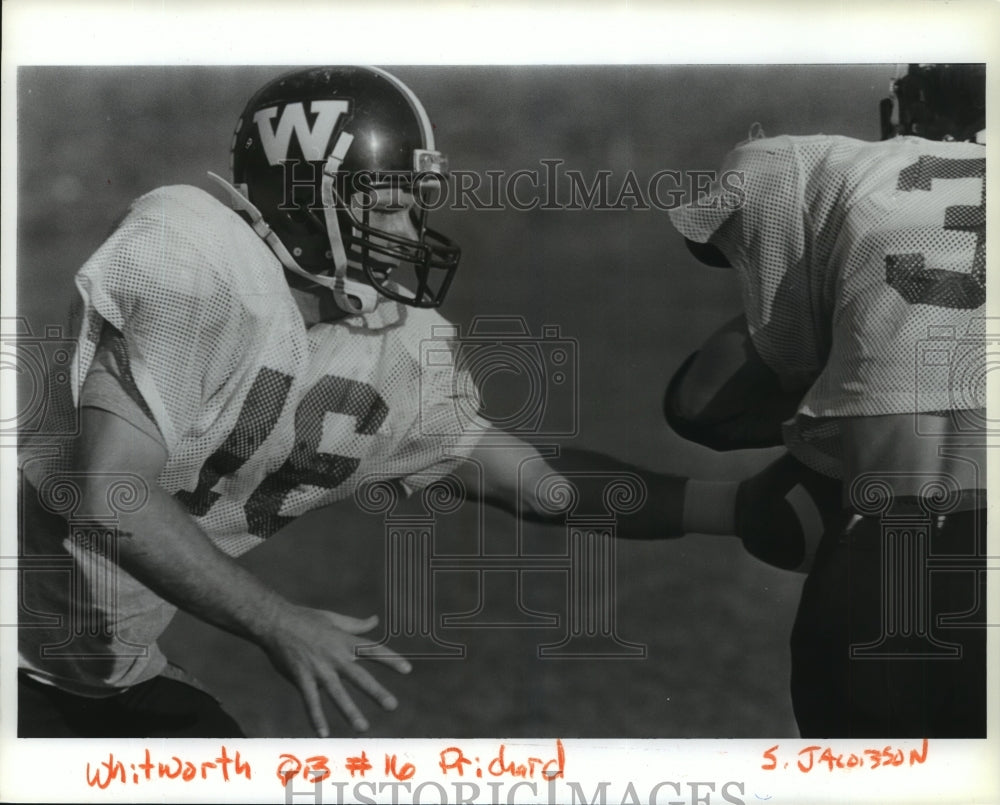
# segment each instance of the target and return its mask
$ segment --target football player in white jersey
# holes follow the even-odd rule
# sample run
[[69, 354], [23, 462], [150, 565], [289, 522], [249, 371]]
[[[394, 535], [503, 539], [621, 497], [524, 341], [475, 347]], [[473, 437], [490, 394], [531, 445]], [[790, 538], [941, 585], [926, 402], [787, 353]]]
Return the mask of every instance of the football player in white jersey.
[[[330, 734], [323, 701], [328, 696], [358, 731], [368, 723], [345, 684], [348, 680], [388, 710], [398, 702], [353, 653], [375, 622], [298, 605], [279, 595], [233, 561], [302, 513], [351, 496], [366, 476], [392, 477], [404, 495], [475, 461], [487, 470], [464, 478], [471, 493], [514, 511], [538, 515], [535, 482], [548, 468], [541, 459], [516, 470], [528, 447], [513, 437], [490, 434], [518, 450], [479, 449], [459, 415], [456, 397], [472, 387], [450, 366], [421, 366], [420, 344], [444, 321], [437, 312], [459, 263], [459, 247], [427, 226], [422, 194], [447, 178], [447, 166], [424, 108], [413, 92], [395, 77], [379, 69], [330, 67], [297, 71], [268, 83], [246, 104], [232, 144], [233, 184], [214, 176], [234, 209], [194, 186], [162, 187], [135, 201], [115, 231], [80, 270], [76, 361], [65, 399], [54, 401], [50, 416], [81, 425], [74, 436], [22, 445], [24, 556], [55, 562], [62, 571], [22, 573], [22, 611], [60, 616], [21, 625], [19, 734], [23, 736], [233, 736], [242, 732], [217, 702], [163, 656], [156, 642], [178, 608], [258, 644], [299, 690], [317, 735]], [[408, 661], [386, 650], [378, 659], [396, 672], [408, 672]]]
[[693, 254], [708, 265], [731, 267], [739, 276], [745, 315], [721, 328], [676, 374], [666, 395], [666, 418], [681, 435], [719, 450], [786, 444], [790, 452], [771, 473], [784, 490], [803, 485], [817, 503], [839, 489], [837, 511], [825, 506], [825, 532], [804, 588], [792, 637], [792, 699], [801, 734], [810, 737], [984, 737], [986, 728], [985, 583], [985, 154], [980, 144], [900, 135], [877, 143], [819, 135], [751, 139], [728, 154], [712, 193], [669, 213]]

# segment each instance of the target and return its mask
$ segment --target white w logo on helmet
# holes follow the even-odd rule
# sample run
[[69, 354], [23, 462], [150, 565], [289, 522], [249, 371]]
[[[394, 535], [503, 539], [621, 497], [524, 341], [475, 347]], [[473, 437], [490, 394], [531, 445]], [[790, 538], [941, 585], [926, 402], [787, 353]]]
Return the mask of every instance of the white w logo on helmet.
[[261, 140], [261, 144], [270, 165], [275, 166], [287, 159], [292, 131], [296, 134], [305, 159], [311, 161], [323, 161], [326, 157], [326, 149], [340, 116], [348, 111], [349, 102], [345, 100], [315, 100], [310, 103], [310, 113], [317, 115], [314, 125], [310, 128], [303, 105], [300, 101], [285, 106], [276, 128], [271, 123], [278, 111], [278, 105], [262, 109], [253, 114]]

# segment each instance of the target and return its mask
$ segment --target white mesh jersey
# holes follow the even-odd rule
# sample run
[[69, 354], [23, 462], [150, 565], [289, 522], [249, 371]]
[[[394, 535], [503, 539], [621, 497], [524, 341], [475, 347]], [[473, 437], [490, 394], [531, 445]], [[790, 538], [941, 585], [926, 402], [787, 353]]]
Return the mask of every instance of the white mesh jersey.
[[751, 339], [765, 362], [793, 387], [808, 387], [795, 420], [786, 430], [786, 442], [803, 460], [830, 474], [838, 474], [837, 418], [975, 409], [986, 406], [981, 367], [984, 361], [983, 322], [986, 287], [985, 246], [985, 153], [981, 145], [902, 137], [880, 142], [865, 142], [839, 136], [816, 135], [759, 139], [740, 145], [727, 156], [712, 195], [670, 211], [672, 222], [685, 238], [717, 246], [738, 272]]
[[[484, 422], [470, 423], [468, 412], [476, 410], [474, 385], [445, 364], [421, 365], [421, 342], [440, 341], [444, 319], [435, 311], [405, 307], [385, 300], [371, 314], [306, 328], [275, 256], [238, 215], [199, 189], [178, 185], [153, 191], [135, 202], [121, 224], [76, 275], [82, 315], [73, 374], [62, 407], [78, 405], [82, 386], [107, 321], [124, 337], [127, 370], [167, 445], [168, 459], [158, 483], [186, 508], [216, 546], [233, 557], [245, 552], [302, 513], [351, 496], [366, 475], [397, 478], [412, 491], [448, 471], [475, 442], [462, 436], [483, 431]], [[125, 610], [107, 614], [136, 643], [150, 647], [174, 611], [122, 571], [117, 582]], [[122, 658], [112, 666], [81, 667], [71, 674], [35, 667], [64, 682], [74, 675], [85, 686], [130, 684], [159, 671], [163, 662]], [[59, 452], [46, 447], [22, 449], [21, 466], [36, 488], [49, 489], [45, 479], [71, 467], [70, 439]], [[66, 548], [89, 573], [108, 573], [69, 543]], [[95, 655], [117, 651], [115, 639], [89, 649]], [[52, 590], [66, 583], [52, 578]]]

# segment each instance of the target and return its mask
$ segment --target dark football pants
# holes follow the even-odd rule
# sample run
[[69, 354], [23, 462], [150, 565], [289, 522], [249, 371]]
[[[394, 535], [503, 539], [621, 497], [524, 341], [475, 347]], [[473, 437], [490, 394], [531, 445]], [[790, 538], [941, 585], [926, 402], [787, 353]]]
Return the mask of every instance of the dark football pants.
[[24, 673], [19, 673], [18, 736], [24, 738], [36, 737], [107, 738], [127, 737], [232, 738], [245, 737], [239, 726], [222, 708], [218, 701], [202, 690], [178, 680], [160, 676], [111, 697], [97, 699], [73, 695], [33, 680]]
[[[986, 633], [985, 510], [950, 515], [931, 531], [930, 550], [922, 560], [912, 541], [883, 536], [884, 525], [876, 518], [866, 518], [847, 530], [830, 531], [822, 540], [814, 567], [805, 583], [791, 639], [793, 708], [803, 738], [851, 737], [908, 738], [983, 738], [986, 733]], [[883, 546], [910, 548], [884, 556]], [[962, 620], [966, 627], [941, 621]]]

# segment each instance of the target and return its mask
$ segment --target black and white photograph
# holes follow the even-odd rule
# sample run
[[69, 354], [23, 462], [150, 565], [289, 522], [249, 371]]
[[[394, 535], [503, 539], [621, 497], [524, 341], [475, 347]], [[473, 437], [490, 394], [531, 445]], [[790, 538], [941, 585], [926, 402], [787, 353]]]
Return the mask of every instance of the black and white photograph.
[[[996, 544], [986, 468], [996, 431], [987, 401], [1000, 349], [1000, 322], [987, 305], [987, 112], [995, 31], [954, 47], [899, 47], [805, 59], [787, 31], [784, 49], [650, 55], [648, 34], [594, 58], [560, 44], [559, 60], [507, 54], [482, 28], [484, 57], [408, 41], [398, 57], [382, 43], [316, 46], [249, 56], [242, 50], [168, 57], [169, 44], [151, 42], [151, 58], [121, 58], [5, 49], [3, 312], [2, 727], [0, 798], [6, 801], [138, 801], [682, 803], [963, 801], [1000, 797], [995, 758], [997, 733]], [[998, 22], [996, 5], [954, 4], [975, 22], [962, 32]], [[45, 758], [60, 757], [58, 789], [46, 783]], [[647, 21], [670, 21], [669, 3]]]

